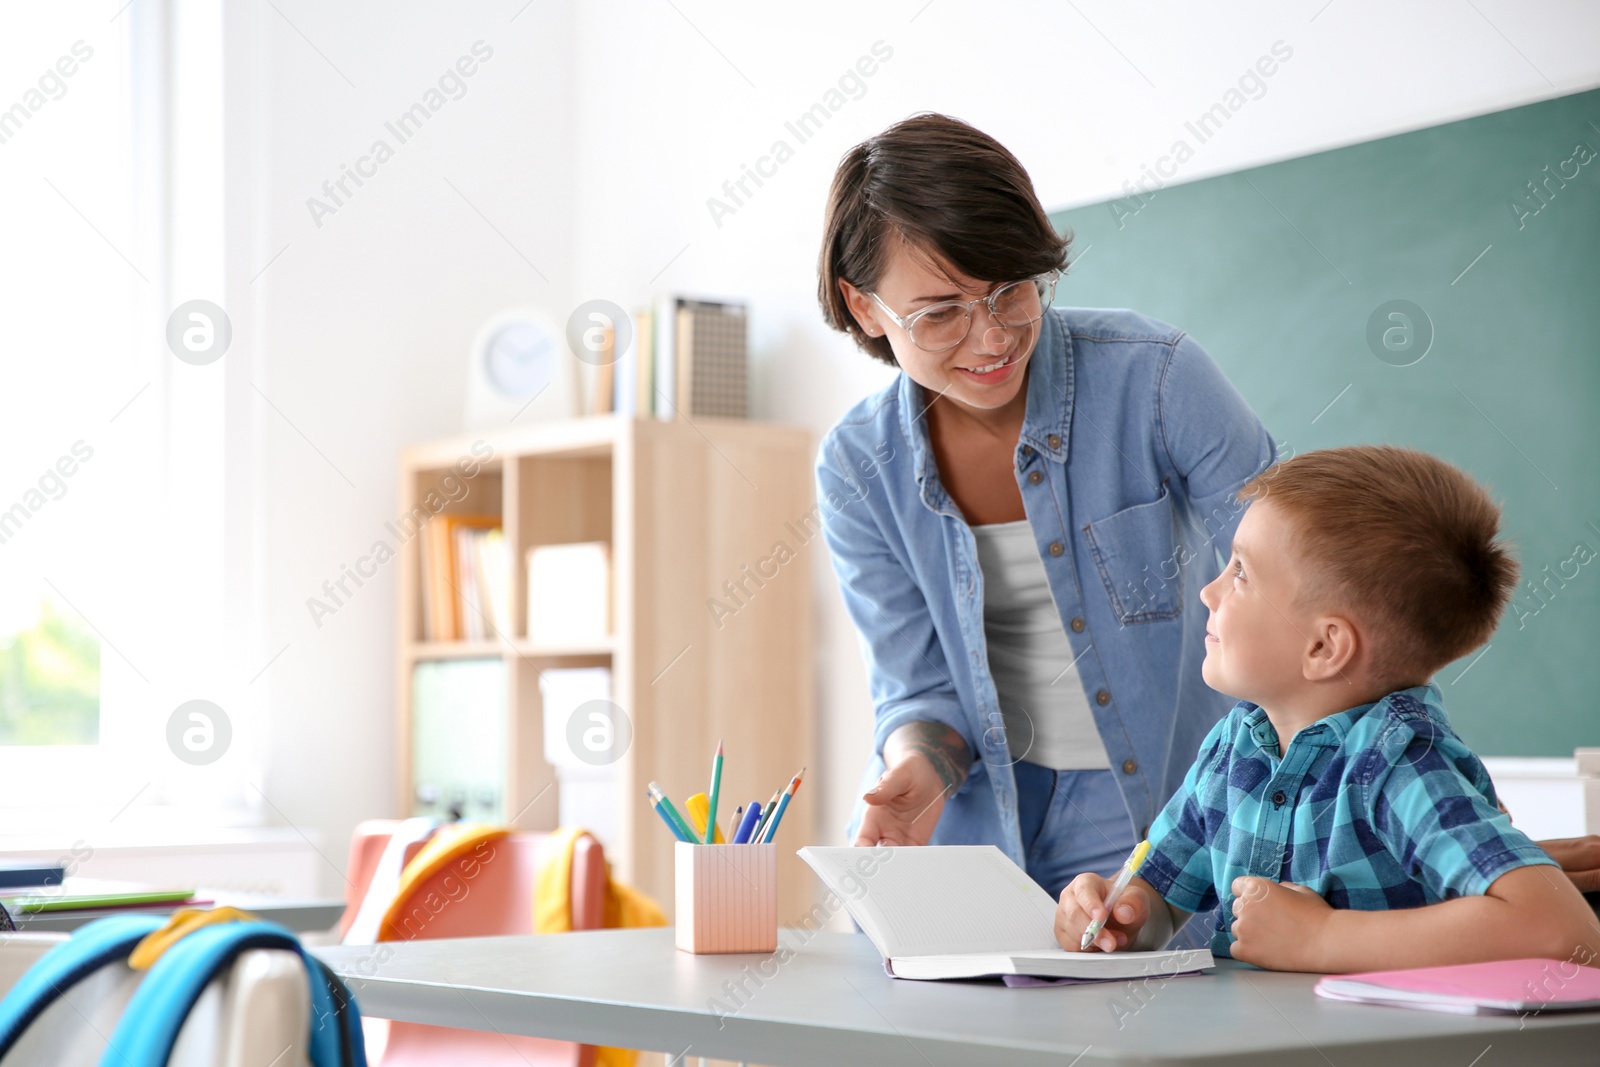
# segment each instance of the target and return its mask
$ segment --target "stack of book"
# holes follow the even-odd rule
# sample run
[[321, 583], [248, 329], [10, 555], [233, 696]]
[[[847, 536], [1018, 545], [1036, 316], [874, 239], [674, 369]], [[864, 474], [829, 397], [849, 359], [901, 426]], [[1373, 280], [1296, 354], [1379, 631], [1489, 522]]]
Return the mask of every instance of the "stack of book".
[[509, 560], [499, 516], [440, 514], [423, 526], [420, 544], [424, 639], [428, 641], [478, 641], [512, 635]]
[[596, 379], [592, 412], [652, 416], [664, 420], [702, 416], [737, 418], [748, 417], [747, 350], [747, 319], [745, 305], [668, 296], [635, 314], [632, 343], [613, 360], [603, 361]]

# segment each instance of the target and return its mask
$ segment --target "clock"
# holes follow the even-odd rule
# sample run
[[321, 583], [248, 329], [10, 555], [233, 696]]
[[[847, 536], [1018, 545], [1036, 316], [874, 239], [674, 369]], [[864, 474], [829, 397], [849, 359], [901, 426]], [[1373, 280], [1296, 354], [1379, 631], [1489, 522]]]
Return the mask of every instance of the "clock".
[[534, 309], [518, 307], [496, 314], [479, 329], [470, 349], [464, 420], [466, 430], [503, 429], [511, 425], [574, 417], [577, 413], [577, 375], [573, 356], [564, 348], [563, 337], [544, 314]]

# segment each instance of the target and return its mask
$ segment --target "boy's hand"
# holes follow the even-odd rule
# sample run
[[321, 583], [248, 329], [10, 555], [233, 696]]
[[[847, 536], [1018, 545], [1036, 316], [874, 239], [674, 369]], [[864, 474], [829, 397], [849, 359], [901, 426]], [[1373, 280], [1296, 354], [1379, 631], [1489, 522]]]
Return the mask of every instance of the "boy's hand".
[[1234, 958], [1268, 969], [1291, 971], [1316, 971], [1321, 934], [1334, 909], [1312, 889], [1289, 882], [1275, 883], [1265, 878], [1241, 875], [1232, 882], [1234, 922], [1231, 929], [1235, 940], [1230, 949]]
[[[1068, 951], [1080, 951], [1082, 936], [1092, 921], [1105, 916], [1104, 901], [1110, 890], [1111, 881], [1093, 873], [1079, 874], [1063, 891], [1059, 900], [1054, 929], [1059, 944]], [[1118, 900], [1111, 916], [1092, 946], [1106, 952], [1112, 952], [1132, 944], [1150, 917], [1150, 903], [1139, 881], [1135, 880], [1129, 884]]]

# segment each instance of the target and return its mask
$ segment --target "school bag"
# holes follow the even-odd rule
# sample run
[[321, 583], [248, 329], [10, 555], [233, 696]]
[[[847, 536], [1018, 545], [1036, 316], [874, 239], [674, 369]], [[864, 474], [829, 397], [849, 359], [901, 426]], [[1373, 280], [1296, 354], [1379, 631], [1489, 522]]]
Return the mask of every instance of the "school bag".
[[359, 1011], [347, 989], [325, 964], [308, 954], [290, 931], [276, 924], [253, 920], [203, 924], [168, 945], [146, 972], [131, 969], [128, 960], [142, 941], [169, 926], [162, 917], [115, 916], [88, 923], [37, 960], [0, 1002], [0, 1067], [162, 1067], [269, 1064], [279, 1067], [367, 1067]]

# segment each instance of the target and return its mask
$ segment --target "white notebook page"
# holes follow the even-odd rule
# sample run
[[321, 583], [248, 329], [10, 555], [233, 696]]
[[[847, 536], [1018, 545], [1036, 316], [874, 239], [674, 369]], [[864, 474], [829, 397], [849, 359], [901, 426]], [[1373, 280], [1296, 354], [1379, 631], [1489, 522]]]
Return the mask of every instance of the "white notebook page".
[[1053, 930], [1056, 902], [996, 847], [986, 846], [860, 847], [807, 847], [799, 853], [847, 906], [884, 955], [890, 958], [939, 954], [1023, 952], [1058, 949]]

